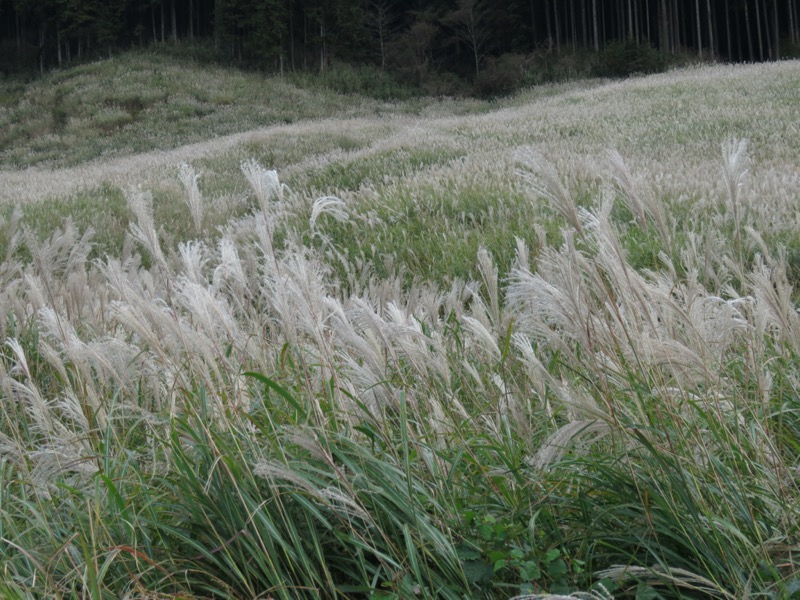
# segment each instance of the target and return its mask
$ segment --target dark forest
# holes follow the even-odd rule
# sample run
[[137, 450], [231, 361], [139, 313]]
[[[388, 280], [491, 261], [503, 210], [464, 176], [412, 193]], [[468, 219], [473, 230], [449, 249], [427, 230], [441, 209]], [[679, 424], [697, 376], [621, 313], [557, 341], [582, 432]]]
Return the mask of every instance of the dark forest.
[[413, 82], [431, 72], [448, 73], [470, 81], [480, 77], [483, 70], [518, 69], [528, 60], [570, 56], [597, 64], [614, 58], [629, 62], [651, 57], [640, 66], [644, 72], [673, 58], [744, 62], [775, 60], [797, 55], [800, 36], [800, 0], [434, 0], [423, 2], [419, 0], [0, 0], [0, 70], [6, 73], [40, 71], [133, 47], [191, 41], [199, 42], [198, 47], [213, 48], [215, 55], [269, 72], [322, 71], [338, 64], [371, 65], [400, 75]]

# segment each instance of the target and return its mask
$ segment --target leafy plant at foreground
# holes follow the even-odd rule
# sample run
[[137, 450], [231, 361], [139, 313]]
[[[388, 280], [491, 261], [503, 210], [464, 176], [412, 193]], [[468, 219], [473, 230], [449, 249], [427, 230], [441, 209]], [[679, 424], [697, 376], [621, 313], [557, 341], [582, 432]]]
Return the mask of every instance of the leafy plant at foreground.
[[[170, 447], [176, 469], [166, 480], [181, 504], [164, 531], [184, 547], [192, 571], [211, 574], [218, 584], [198, 583], [196, 590], [245, 598], [353, 597], [380, 591], [382, 597], [462, 598], [469, 590], [449, 534], [440, 528], [443, 510], [429, 485], [410, 472], [391, 455], [341, 432], [275, 424], [273, 398], [265, 394], [248, 414], [230, 415], [222, 430], [209, 425], [208, 407], [199, 393], [176, 424]], [[289, 399], [289, 393], [261, 375], [259, 379]]]

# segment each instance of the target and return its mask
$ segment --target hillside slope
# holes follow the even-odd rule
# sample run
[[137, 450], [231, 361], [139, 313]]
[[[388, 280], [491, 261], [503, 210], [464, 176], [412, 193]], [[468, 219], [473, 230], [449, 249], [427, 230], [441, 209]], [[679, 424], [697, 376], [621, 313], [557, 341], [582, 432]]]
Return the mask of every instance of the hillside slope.
[[[0, 202], [27, 202], [40, 198], [65, 195], [106, 182], [112, 185], [156, 185], [182, 162], [208, 162], [224, 156], [246, 158], [248, 153], [272, 158], [268, 165], [303, 180], [320, 163], [355, 164], [394, 149], [443, 149], [442, 157], [466, 157], [486, 165], [507, 161], [516, 146], [533, 145], [557, 161], [602, 162], [605, 150], [613, 148], [635, 161], [639, 173], [643, 170], [672, 181], [679, 172], [692, 193], [702, 194], [708, 179], [704, 174], [717, 157], [720, 142], [731, 137], [747, 139], [761, 168], [791, 175], [800, 155], [799, 118], [796, 85], [800, 63], [788, 61], [764, 65], [701, 67], [637, 79], [536, 88], [494, 105], [471, 101], [401, 105], [384, 104], [356, 97], [312, 94], [271, 79], [262, 91], [242, 76], [216, 73], [218, 94], [224, 89], [228, 99], [212, 119], [192, 118], [178, 123], [181, 133], [170, 132], [173, 119], [158, 110], [121, 130], [101, 134], [111, 149], [92, 159], [96, 147], [84, 148], [98, 132], [88, 129], [72, 144], [67, 133], [35, 140], [36, 147], [51, 142], [62, 156], [51, 165], [24, 144], [7, 143], [2, 162], [21, 152], [34, 152], [34, 168], [0, 170]], [[188, 79], [170, 84], [213, 93], [207, 81], [193, 81], [199, 72], [194, 70]], [[114, 105], [126, 93], [119, 89], [103, 92]], [[76, 137], [83, 126], [78, 118], [68, 126]], [[66, 81], [92, 78], [78, 69]], [[241, 91], [231, 91], [229, 78], [240, 80]], [[134, 96], [138, 83], [134, 74], [128, 88]], [[78, 103], [96, 107], [97, 100], [80, 99]], [[298, 123], [269, 124], [277, 118]], [[36, 127], [23, 119], [17, 127]], [[6, 137], [14, 136], [14, 127], [7, 127]], [[340, 188], [334, 180], [330, 192]], [[271, 117], [263, 114], [268, 104]], [[8, 121], [13, 111], [5, 109]], [[78, 146], [74, 153], [65, 147]]]

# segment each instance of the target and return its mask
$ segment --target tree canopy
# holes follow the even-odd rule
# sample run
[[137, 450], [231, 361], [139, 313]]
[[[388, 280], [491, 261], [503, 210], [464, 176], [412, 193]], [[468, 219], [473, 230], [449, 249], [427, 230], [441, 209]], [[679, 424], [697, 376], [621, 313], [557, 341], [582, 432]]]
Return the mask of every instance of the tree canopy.
[[651, 48], [666, 55], [682, 53], [708, 59], [732, 61], [774, 61], [796, 51], [800, 38], [800, 0], [429, 0], [134, 0], [0, 0], [0, 71], [9, 72], [49, 68], [88, 54], [106, 53], [131, 46], [191, 39], [212, 40], [219, 52], [267, 71], [324, 70], [338, 61], [376, 65], [382, 68], [412, 73], [431, 68], [469, 78], [477, 77], [485, 66], [506, 56], [549, 55], [583, 52], [599, 54], [618, 44]]

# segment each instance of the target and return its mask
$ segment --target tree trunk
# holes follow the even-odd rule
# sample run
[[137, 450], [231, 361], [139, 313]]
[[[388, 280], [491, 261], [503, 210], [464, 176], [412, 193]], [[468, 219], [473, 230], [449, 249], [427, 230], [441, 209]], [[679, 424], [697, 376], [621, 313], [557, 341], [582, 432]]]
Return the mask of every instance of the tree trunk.
[[696, 41], [698, 50], [698, 56], [701, 60], [703, 55], [702, 46], [701, 22], [700, 9], [700, 0], [695, 0], [696, 10], [696, 21], [697, 37]]
[[222, 0], [214, 0], [214, 46], [215, 50], [219, 49], [221, 29]]
[[581, 24], [582, 45], [583, 49], [588, 48], [588, 32], [587, 21], [586, 0], [581, 0], [581, 16], [580, 20]]
[[295, 71], [295, 62], [294, 33], [293, 4], [290, 0], [289, 5], [289, 33], [290, 55], [290, 65], [293, 72]]
[[768, 13], [767, 2], [762, 3], [763, 8], [764, 28], [764, 33], [767, 56], [767, 59], [773, 59], [773, 53], [774, 49], [772, 43], [770, 29], [770, 22]]
[[715, 41], [713, 21], [712, 12], [711, 0], [706, 0], [707, 16], [709, 44], [711, 59], [714, 60], [715, 56]]
[[171, 17], [172, 33], [171, 35], [173, 43], [177, 41], [177, 28], [176, 11], [175, 0], [171, 0]]
[[745, 24], [748, 47], [749, 56], [748, 57], [750, 62], [754, 62], [755, 58], [750, 21], [748, 3], [746, 2], [744, 3], [745, 11]]
[[548, 41], [548, 45], [552, 45], [553, 41], [552, 29], [551, 25], [550, 8], [550, 4], [549, 0], [545, 2], [545, 18], [547, 34]]
[[761, 13], [760, 4], [759, 0], [756, 0], [755, 8], [756, 16], [756, 23], [758, 43], [759, 57], [760, 61], [764, 61], [763, 45], [763, 41], [761, 23]]
[[572, 33], [571, 37], [572, 45], [572, 50], [574, 54], [577, 49], [577, 28], [576, 15], [575, 0], [571, 0], [570, 5], [571, 12], [570, 19]]
[[600, 48], [599, 43], [598, 19], [597, 10], [597, 0], [592, 0], [593, 27], [593, 31], [595, 51], [599, 53]]
[[194, 4], [193, 0], [189, 0], [189, 15], [188, 13], [189, 21], [189, 39], [192, 40], [194, 39]]
[[553, 4], [554, 14], [555, 35], [556, 45], [556, 49], [557, 53], [560, 53], [560, 27], [558, 9], [558, 4], [559, 0], [554, 0]]
[[40, 74], [44, 76], [45, 42], [45, 26], [43, 22], [39, 27], [39, 58]]
[[670, 29], [669, 25], [667, 0], [661, 0], [660, 7], [660, 17], [659, 21], [660, 29], [659, 35], [660, 39], [659, 42], [662, 50], [665, 54], [670, 51], [669, 34]]
[[15, 16], [16, 34], [16, 43], [17, 47], [18, 59], [21, 58], [22, 52], [22, 42], [20, 22], [21, 18], [18, 12]]
[[725, 12], [726, 30], [726, 43], [728, 60], [733, 62], [733, 56], [731, 35], [730, 18], [730, 12], [729, 7], [726, 6]]
[[774, 10], [774, 42], [775, 52], [774, 57], [775, 61], [780, 60], [780, 53], [779, 30], [778, 0], [773, 0]]
[[325, 36], [324, 19], [320, 24], [320, 73], [324, 72], [325, 66], [326, 55], [325, 48]]
[[627, 1], [628, 25], [628, 34], [626, 37], [630, 38], [634, 37], [633, 11], [632, 4], [631, 0]]
[[158, 39], [157, 34], [156, 22], [155, 13], [155, 6], [151, 4], [151, 17], [152, 27], [153, 39], [153, 43], [156, 43]]

